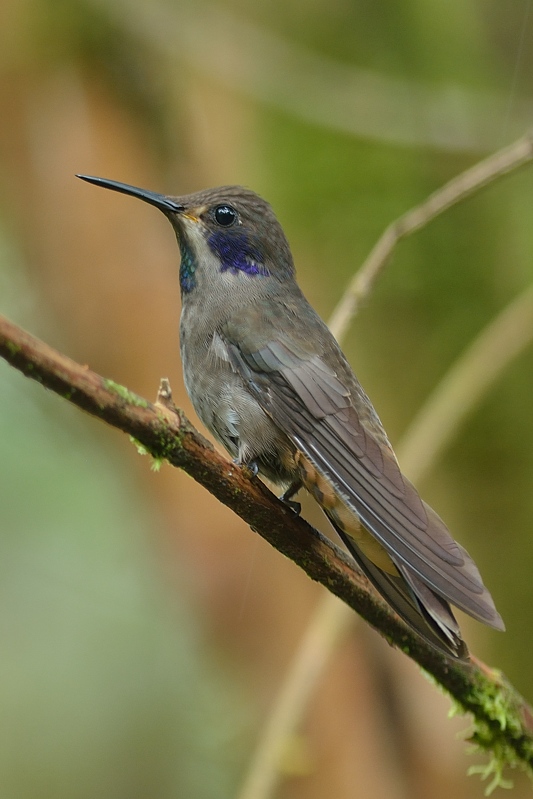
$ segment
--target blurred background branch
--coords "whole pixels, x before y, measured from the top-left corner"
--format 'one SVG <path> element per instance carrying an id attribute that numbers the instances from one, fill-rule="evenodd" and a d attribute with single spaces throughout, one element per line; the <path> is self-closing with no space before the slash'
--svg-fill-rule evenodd
<path id="1" fill-rule="evenodd" d="M 341 298 L 329 322 L 330 328 L 340 342 L 345 336 L 352 318 L 357 312 L 360 303 L 366 299 L 380 273 L 384 269 L 392 255 L 395 248 L 400 241 L 426 225 L 440 214 L 471 196 L 476 192 L 516 169 L 529 163 L 533 157 L 533 134 L 529 132 L 518 140 L 470 168 L 453 179 L 432 194 L 418 206 L 408 211 L 388 226 L 351 282 Z"/>
<path id="2" fill-rule="evenodd" d="M 442 452 L 459 432 L 461 426 L 511 362 L 530 344 L 533 337 L 533 286 L 530 286 L 480 332 L 440 381 L 414 418 L 398 447 L 397 452 L 402 468 L 414 483 L 422 481 L 434 466 Z M 320 601 L 282 682 L 250 763 L 239 799 L 268 799 L 273 796 L 282 775 L 283 755 L 301 724 L 310 700 L 330 660 L 356 621 L 348 607 L 327 593 Z M 350 323 L 392 256 L 394 249 L 403 237 L 418 230 L 452 205 L 462 201 L 495 180 L 529 162 L 533 157 L 533 142 L 531 134 L 527 135 L 453 179 L 417 207 L 390 224 L 350 283 L 329 320 L 329 327 L 340 342 L 346 336 Z"/>
<path id="3" fill-rule="evenodd" d="M 139 0 L 88 0 L 97 8 L 168 59 L 167 69 L 177 68 L 183 63 L 211 79 L 309 123 L 347 134 L 397 145 L 427 147 L 457 152 L 490 150 L 499 145 L 499 133 L 494 137 L 493 120 L 504 116 L 508 109 L 508 93 L 482 90 L 466 90 L 458 84 L 431 86 L 415 79 L 407 79 L 355 67 L 320 55 L 311 49 L 251 22 L 236 10 L 200 0 L 181 2 L 178 8 L 162 0 L 149 4 Z M 507 123 L 507 135 L 517 134 L 529 124 L 531 98 L 517 98 Z"/>
<path id="4" fill-rule="evenodd" d="M 508 366 L 531 342 L 533 335 L 533 287 L 530 286 L 495 318 L 476 338 L 443 378 L 413 420 L 398 447 L 399 459 L 405 472 L 415 481 L 423 481 L 462 425 Z M 261 733 L 254 756 L 251 760 L 239 799 L 267 799 L 273 795 L 283 774 L 283 757 L 292 740 L 296 738 L 310 701 L 331 659 L 357 620 L 349 608 L 328 592 L 321 599 L 298 647 L 274 701 L 272 709 Z"/>

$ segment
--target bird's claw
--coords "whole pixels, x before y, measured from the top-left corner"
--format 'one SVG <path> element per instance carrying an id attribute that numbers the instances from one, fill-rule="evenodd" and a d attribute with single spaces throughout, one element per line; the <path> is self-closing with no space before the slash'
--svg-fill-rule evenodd
<path id="1" fill-rule="evenodd" d="M 242 469 L 247 471 L 251 473 L 251 476 L 256 477 L 259 472 L 259 467 L 256 461 L 246 462 L 241 461 L 237 458 L 233 459 L 233 463 L 238 466 Z"/>
<path id="2" fill-rule="evenodd" d="M 293 500 L 288 499 L 284 499 L 282 494 L 280 498 L 281 501 L 298 516 L 300 515 L 301 511 L 301 503 Z"/>
<path id="3" fill-rule="evenodd" d="M 292 484 L 279 498 L 282 502 L 292 510 L 296 515 L 300 515 L 301 511 L 301 503 L 298 502 L 291 499 L 300 489 L 302 485 L 299 481 Z"/>

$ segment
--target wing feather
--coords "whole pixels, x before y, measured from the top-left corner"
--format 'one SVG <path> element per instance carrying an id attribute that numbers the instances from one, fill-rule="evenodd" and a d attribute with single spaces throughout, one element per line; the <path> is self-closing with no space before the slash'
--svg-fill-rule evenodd
<path id="1" fill-rule="evenodd" d="M 410 482 L 402 475 L 381 427 L 371 430 L 358 411 L 358 400 L 326 363 L 316 355 L 305 356 L 283 341 L 275 340 L 252 352 L 230 340 L 228 349 L 233 367 L 240 374 L 263 409 L 333 486 L 389 554 L 415 593 L 420 584 L 424 584 L 439 595 L 489 625 L 503 630 L 503 623 L 482 581 L 477 568 L 465 550 L 454 541 L 441 519 L 422 500 Z M 374 426 L 380 424 L 376 417 L 370 416 Z"/>

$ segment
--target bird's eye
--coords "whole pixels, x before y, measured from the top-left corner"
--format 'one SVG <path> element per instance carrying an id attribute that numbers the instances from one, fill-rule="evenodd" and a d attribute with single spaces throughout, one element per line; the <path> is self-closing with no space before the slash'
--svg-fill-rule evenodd
<path id="1" fill-rule="evenodd" d="M 234 224 L 237 219 L 237 213 L 233 207 L 229 205 L 224 204 L 217 206 L 214 210 L 214 220 L 221 226 L 228 227 Z"/>

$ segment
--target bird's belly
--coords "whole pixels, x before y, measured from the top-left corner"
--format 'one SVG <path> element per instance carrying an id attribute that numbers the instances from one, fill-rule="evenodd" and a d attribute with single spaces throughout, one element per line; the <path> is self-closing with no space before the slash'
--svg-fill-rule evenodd
<path id="1" fill-rule="evenodd" d="M 291 482 L 296 472 L 293 446 L 285 435 L 271 420 L 246 388 L 244 383 L 227 362 L 220 359 L 207 358 L 201 368 L 192 368 L 190 363 L 184 363 L 184 376 L 186 388 L 196 412 L 204 424 L 233 457 L 242 463 L 257 464 L 260 472 L 275 483 L 285 484 Z"/>

